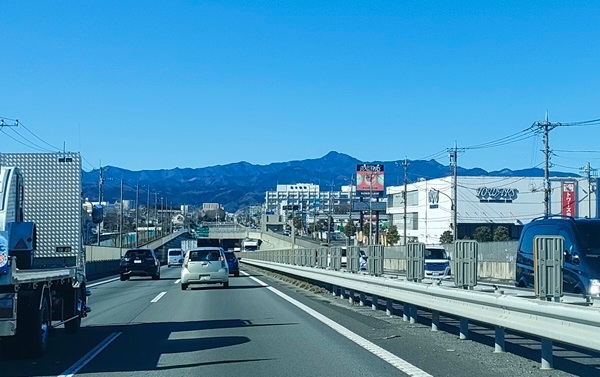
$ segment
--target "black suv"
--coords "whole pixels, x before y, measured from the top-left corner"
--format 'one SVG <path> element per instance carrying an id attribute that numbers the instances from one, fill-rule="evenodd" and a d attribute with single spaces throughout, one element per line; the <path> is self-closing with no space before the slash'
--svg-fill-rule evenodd
<path id="1" fill-rule="evenodd" d="M 151 276 L 154 281 L 160 279 L 160 263 L 153 249 L 129 249 L 121 259 L 119 271 L 120 273 L 120 280 L 123 281 L 127 280 L 132 276 Z"/>
<path id="2" fill-rule="evenodd" d="M 534 236 L 562 236 L 564 241 L 563 288 L 565 292 L 579 293 L 592 296 L 598 296 L 600 292 L 600 219 L 575 218 L 563 216 L 555 216 L 535 219 L 526 225 L 521 234 L 517 255 L 516 270 L 516 285 L 520 287 L 534 287 Z"/>

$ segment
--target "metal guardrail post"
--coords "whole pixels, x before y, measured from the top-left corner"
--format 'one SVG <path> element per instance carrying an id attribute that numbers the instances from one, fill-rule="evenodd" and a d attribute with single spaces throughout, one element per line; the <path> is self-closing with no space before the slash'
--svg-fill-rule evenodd
<path id="1" fill-rule="evenodd" d="M 349 272 L 355 273 L 359 271 L 360 267 L 360 247 L 358 246 L 349 246 L 347 249 L 347 268 Z"/>
<path id="2" fill-rule="evenodd" d="M 328 248 L 325 247 L 321 247 L 317 249 L 317 267 L 323 269 L 327 268 Z"/>
<path id="3" fill-rule="evenodd" d="M 452 271 L 456 287 L 466 289 L 473 289 L 473 287 L 477 285 L 478 251 L 478 245 L 477 241 L 467 240 L 456 240 L 454 246 L 454 261 Z"/>
<path id="4" fill-rule="evenodd" d="M 406 279 L 409 281 L 415 281 L 420 282 L 424 277 L 424 263 L 425 243 L 407 243 L 407 270 Z"/>
<path id="5" fill-rule="evenodd" d="M 341 247 L 332 247 L 331 249 L 330 247 L 331 259 L 331 264 L 330 268 L 338 272 L 341 268 L 341 263 L 342 251 Z"/>
<path id="6" fill-rule="evenodd" d="M 550 300 L 559 301 L 563 294 L 563 273 L 564 251 L 564 238 L 561 236 L 536 236 L 533 241 L 534 245 L 534 288 L 536 296 L 543 300 Z"/>
<path id="7" fill-rule="evenodd" d="M 368 247 L 368 270 L 370 275 L 375 276 L 382 276 L 384 269 L 384 246 L 380 245 L 373 245 Z"/>
<path id="8" fill-rule="evenodd" d="M 316 265 L 316 258 L 317 250 L 315 249 L 310 249 L 308 250 L 309 254 L 308 262 L 310 267 L 315 267 Z"/>

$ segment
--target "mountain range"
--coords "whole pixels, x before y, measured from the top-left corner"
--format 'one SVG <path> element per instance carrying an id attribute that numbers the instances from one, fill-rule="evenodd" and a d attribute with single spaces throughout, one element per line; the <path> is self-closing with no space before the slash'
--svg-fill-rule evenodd
<path id="1" fill-rule="evenodd" d="M 102 200 L 111 203 L 120 200 L 121 180 L 123 184 L 123 199 L 135 200 L 139 186 L 139 205 L 161 205 L 161 197 L 166 207 L 184 204 L 199 206 L 206 202 L 219 203 L 230 213 L 244 207 L 264 203 L 265 191 L 275 191 L 277 184 L 312 183 L 320 185 L 321 190 L 329 190 L 333 183 L 333 190 L 339 190 L 342 185 L 348 185 L 355 174 L 357 164 L 366 163 L 348 155 L 333 151 L 320 158 L 294 161 L 273 163 L 266 165 L 255 165 L 244 161 L 236 163 L 200 168 L 185 168 L 133 171 L 111 166 L 102 167 L 103 186 L 102 191 Z M 443 165 L 434 160 L 409 161 L 407 176 L 409 182 L 414 182 L 421 178 L 432 179 L 452 175 L 451 170 L 448 165 Z M 543 169 L 535 168 L 516 170 L 505 169 L 489 172 L 479 168 L 465 169 L 458 166 L 457 171 L 458 176 L 517 176 L 540 177 L 544 175 Z M 385 182 L 387 186 L 403 183 L 404 167 L 395 161 L 372 161 L 367 163 L 384 164 Z M 85 197 L 92 201 L 97 201 L 99 196 L 99 168 L 88 172 L 83 171 L 83 192 Z M 562 177 L 574 175 L 569 173 L 552 172 L 552 176 Z"/>

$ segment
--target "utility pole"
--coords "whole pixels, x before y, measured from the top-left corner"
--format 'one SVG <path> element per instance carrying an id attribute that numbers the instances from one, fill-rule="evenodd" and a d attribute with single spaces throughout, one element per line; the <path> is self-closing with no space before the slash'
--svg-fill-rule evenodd
<path id="1" fill-rule="evenodd" d="M 98 205 L 102 207 L 102 203 L 103 183 L 103 168 L 104 167 L 100 166 L 99 173 L 99 194 L 98 199 L 99 197 Z M 97 244 L 100 245 L 101 222 L 97 224 Z"/>
<path id="2" fill-rule="evenodd" d="M 139 219 L 139 182 L 138 180 L 136 187 L 136 219 L 135 223 L 136 231 L 136 247 L 140 246 L 139 245 L 139 236 L 138 232 L 139 224 L 138 225 Z"/>
<path id="3" fill-rule="evenodd" d="M 452 207 L 453 209 L 452 213 L 453 219 L 453 239 L 455 242 L 458 238 L 457 207 L 457 166 L 458 168 L 457 158 L 458 150 L 456 140 L 455 143 L 454 148 L 450 150 L 450 162 L 453 169 L 453 176 L 452 189 L 453 189 L 451 201 L 453 205 Z"/>
<path id="4" fill-rule="evenodd" d="M 332 181 L 331 185 L 330 185 L 329 206 L 328 222 L 327 237 L 327 242 L 329 246 L 331 242 L 331 229 L 332 211 L 333 191 L 334 182 Z"/>
<path id="5" fill-rule="evenodd" d="M 348 227 L 353 221 L 352 222 L 353 193 L 353 179 L 354 179 L 353 175 L 351 175 L 350 180 L 350 184 L 349 203 L 349 212 Z M 347 241 L 347 246 L 350 246 L 350 236 L 346 235 Z"/>
<path id="6" fill-rule="evenodd" d="M 153 220 L 154 226 L 154 237 L 157 238 L 158 238 L 158 206 L 158 194 L 155 190 L 154 192 L 154 222 Z"/>
<path id="7" fill-rule="evenodd" d="M 119 233 L 119 248 L 122 248 L 123 240 L 123 215 L 124 211 L 123 206 L 123 178 L 121 178 L 120 191 L 120 212 Z"/>
<path id="8" fill-rule="evenodd" d="M 544 214 L 546 217 L 550 215 L 550 196 L 551 192 L 549 176 L 550 159 L 549 138 L 549 131 L 561 125 L 559 122 L 551 123 L 549 122 L 548 111 L 546 111 L 546 117 L 544 122 L 537 121 L 531 126 L 536 129 L 537 132 L 543 132 L 544 151 L 545 158 L 544 181 Z"/>
<path id="9" fill-rule="evenodd" d="M 149 241 L 150 237 L 150 229 L 149 225 L 150 215 L 150 190 L 148 185 L 147 190 L 147 197 L 146 216 L 146 241 Z"/>
<path id="10" fill-rule="evenodd" d="M 407 243 L 407 168 L 409 164 L 407 161 L 406 156 L 403 164 L 402 164 L 404 168 L 404 188 L 403 197 L 404 205 L 403 226 L 403 230 L 404 234 L 403 239 L 403 243 L 406 247 Z"/>
<path id="11" fill-rule="evenodd" d="M 597 175 L 597 169 L 591 168 L 589 161 L 586 166 L 582 168 L 581 169 L 581 173 L 585 175 L 588 181 L 588 218 L 592 218 L 591 207 L 591 197 L 593 191 L 594 193 L 595 189 L 595 188 L 592 183 L 592 177 L 596 177 Z M 598 217 L 597 215 L 596 213 L 596 217 Z"/>
<path id="12" fill-rule="evenodd" d="M 163 237 L 164 233 L 164 214 L 163 197 L 160 198 L 161 208 L 161 214 L 160 218 L 161 218 L 160 222 L 161 226 L 161 237 Z"/>
<path id="13" fill-rule="evenodd" d="M 370 192 L 369 199 L 369 245 L 372 245 L 372 199 L 373 195 L 372 188 L 374 173 L 375 172 L 371 171 L 367 174 L 369 177 L 369 194 Z"/>

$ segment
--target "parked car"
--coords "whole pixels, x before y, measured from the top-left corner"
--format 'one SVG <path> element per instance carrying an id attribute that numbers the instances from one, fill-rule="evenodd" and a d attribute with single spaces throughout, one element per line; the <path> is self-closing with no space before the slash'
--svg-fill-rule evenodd
<path id="1" fill-rule="evenodd" d="M 225 258 L 226 258 L 229 270 L 229 274 L 233 274 L 235 277 L 239 277 L 240 273 L 239 268 L 239 260 L 242 258 L 238 258 L 234 252 L 232 251 L 225 251 Z"/>
<path id="2" fill-rule="evenodd" d="M 168 250 L 168 254 L 167 267 L 169 267 L 177 265 L 181 266 L 183 263 L 184 253 L 182 249 L 178 248 L 171 248 L 169 249 Z"/>
<path id="3" fill-rule="evenodd" d="M 189 250 L 186 254 L 181 271 L 181 289 L 186 290 L 190 284 L 216 284 L 221 283 L 225 289 L 229 286 L 229 270 L 224 250 L 218 247 L 201 247 Z"/>
<path id="4" fill-rule="evenodd" d="M 564 292 L 577 293 L 593 296 L 600 296 L 600 219 L 575 218 L 563 216 L 537 218 L 525 225 L 522 231 L 517 252 L 516 271 L 516 286 L 534 288 L 534 237 L 539 236 L 562 236 L 564 240 L 563 285 Z"/>
<path id="5" fill-rule="evenodd" d="M 146 249 L 139 248 L 137 249 L 129 249 L 122 258 L 120 262 L 119 270 L 120 274 L 120 280 L 123 281 L 127 280 L 132 276 L 151 276 L 154 281 L 160 279 L 160 262 L 156 256 L 154 249 Z"/>
<path id="6" fill-rule="evenodd" d="M 424 270 L 426 277 L 446 277 L 451 275 L 450 259 L 444 248 L 438 247 L 426 247 L 424 254 Z"/>

